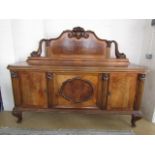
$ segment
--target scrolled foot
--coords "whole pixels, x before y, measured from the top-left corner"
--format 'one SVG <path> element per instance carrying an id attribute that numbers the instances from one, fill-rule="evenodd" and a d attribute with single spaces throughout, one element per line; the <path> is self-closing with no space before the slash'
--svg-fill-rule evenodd
<path id="1" fill-rule="evenodd" d="M 17 123 L 21 123 L 22 121 L 22 112 L 15 109 L 13 109 L 12 114 L 13 116 L 17 117 Z"/>
<path id="2" fill-rule="evenodd" d="M 133 112 L 131 118 L 131 127 L 136 127 L 136 121 L 140 120 L 142 117 L 142 113 L 140 112 Z"/>

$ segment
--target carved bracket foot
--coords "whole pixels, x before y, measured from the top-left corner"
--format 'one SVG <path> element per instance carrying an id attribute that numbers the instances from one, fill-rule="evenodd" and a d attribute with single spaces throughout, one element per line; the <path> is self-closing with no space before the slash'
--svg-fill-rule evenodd
<path id="1" fill-rule="evenodd" d="M 14 108 L 12 112 L 12 115 L 16 117 L 17 117 L 17 123 L 21 123 L 22 121 L 22 112 L 17 110 Z"/>
<path id="2" fill-rule="evenodd" d="M 140 112 L 133 112 L 131 118 L 131 127 L 136 127 L 136 121 L 140 120 L 142 117 L 142 113 Z"/>

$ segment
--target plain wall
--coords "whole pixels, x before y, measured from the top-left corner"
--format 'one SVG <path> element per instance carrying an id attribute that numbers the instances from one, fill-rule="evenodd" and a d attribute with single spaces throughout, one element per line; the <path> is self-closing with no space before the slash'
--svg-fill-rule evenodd
<path id="1" fill-rule="evenodd" d="M 148 29 L 147 24 L 150 20 L 0 20 L 0 73 L 1 77 L 0 80 L 0 84 L 2 92 L 2 96 L 5 110 L 12 110 L 14 104 L 13 102 L 13 98 L 11 85 L 11 81 L 10 77 L 9 72 L 6 68 L 8 64 L 20 61 L 24 61 L 30 54 L 34 50 L 38 49 L 38 43 L 40 39 L 45 38 L 58 37 L 62 31 L 67 29 L 71 29 L 76 26 L 81 26 L 88 30 L 92 30 L 101 38 L 112 40 L 116 40 L 118 43 L 120 52 L 124 52 L 132 63 L 141 64 L 146 51 L 144 48 L 144 40 L 147 40 L 150 36 L 147 29 Z M 144 110 L 147 106 L 143 106 Z"/>
<path id="2" fill-rule="evenodd" d="M 11 21 L 9 20 L 0 20 L 0 85 L 2 96 L 4 107 L 5 110 L 11 110 L 13 107 L 13 97 L 12 92 L 11 81 L 9 73 L 7 69 L 6 68 L 9 63 L 13 63 L 15 59 L 14 54 L 13 41 L 12 36 Z"/>
<path id="3" fill-rule="evenodd" d="M 142 110 L 146 118 L 151 121 L 155 122 L 155 87 L 155 81 L 154 83 L 155 75 L 155 26 L 151 26 L 151 20 L 147 20 L 146 23 L 146 28 L 144 32 L 145 33 L 143 43 L 143 54 L 141 55 L 140 64 L 148 67 L 149 71 L 146 77 L 144 90 L 144 94 L 142 102 Z M 152 54 L 152 59 L 146 59 L 145 54 Z"/>

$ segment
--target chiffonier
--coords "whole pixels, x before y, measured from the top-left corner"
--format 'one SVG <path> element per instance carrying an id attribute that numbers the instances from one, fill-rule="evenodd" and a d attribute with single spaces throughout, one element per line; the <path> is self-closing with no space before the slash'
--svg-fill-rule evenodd
<path id="1" fill-rule="evenodd" d="M 134 127 L 137 120 L 139 120 L 142 116 L 140 108 L 142 99 L 145 76 L 147 71 L 145 67 L 130 64 L 125 54 L 119 52 L 117 42 L 114 40 L 99 39 L 93 31 L 87 31 L 80 27 L 76 27 L 71 30 L 63 31 L 58 38 L 43 39 L 39 42 L 39 46 L 38 50 L 32 52 L 25 62 L 18 63 L 7 66 L 11 74 L 12 83 L 15 105 L 12 114 L 17 117 L 17 121 L 18 123 L 22 121 L 22 112 L 29 111 L 57 111 L 61 110 L 79 112 L 87 112 L 85 111 L 112 114 L 120 114 L 131 115 L 131 125 Z M 110 56 L 113 50 L 115 57 Z"/>

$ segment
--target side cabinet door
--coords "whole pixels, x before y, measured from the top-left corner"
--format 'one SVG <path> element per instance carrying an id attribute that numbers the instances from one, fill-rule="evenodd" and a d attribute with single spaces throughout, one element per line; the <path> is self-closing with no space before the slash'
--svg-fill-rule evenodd
<path id="1" fill-rule="evenodd" d="M 23 72 L 19 72 L 19 76 L 20 84 L 21 93 L 22 107 L 31 107 L 46 108 L 48 107 L 47 98 L 47 93 L 46 74 L 43 72 L 38 72 L 27 71 Z"/>
<path id="2" fill-rule="evenodd" d="M 133 108 L 135 98 L 136 90 L 137 78 L 137 74 L 133 73 L 112 73 L 110 74 L 109 87 L 108 98 L 108 102 L 107 106 L 108 110 L 132 110 Z"/>

